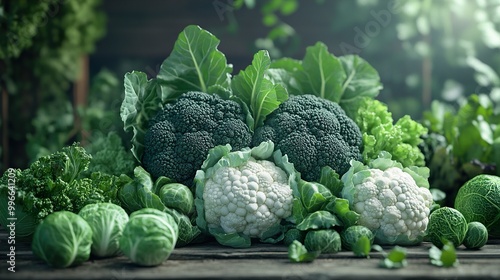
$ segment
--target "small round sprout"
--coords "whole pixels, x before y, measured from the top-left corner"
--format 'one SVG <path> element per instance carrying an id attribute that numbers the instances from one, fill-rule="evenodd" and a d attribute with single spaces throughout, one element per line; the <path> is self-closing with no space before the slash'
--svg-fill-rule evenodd
<path id="1" fill-rule="evenodd" d="M 359 225 L 355 225 L 349 227 L 340 233 L 342 244 L 343 247 L 348 250 L 352 250 L 355 245 L 361 237 L 366 236 L 370 242 L 370 244 L 373 244 L 374 239 L 374 235 L 372 231 L 366 227 L 364 226 Z"/>
<path id="2" fill-rule="evenodd" d="M 190 215 L 194 210 L 194 199 L 193 194 L 189 188 L 185 185 L 178 183 L 170 183 L 162 186 L 159 192 L 159 196 L 162 201 L 166 207 L 177 210 L 186 215 Z"/>
<path id="3" fill-rule="evenodd" d="M 163 261 L 167 260 L 174 248 L 178 237 L 178 226 L 172 216 L 159 210 L 151 208 L 145 208 L 132 213 L 129 220 L 124 229 L 119 242 L 121 251 L 133 262 L 139 265 L 146 266 L 155 266 L 160 265 Z"/>
<path id="4" fill-rule="evenodd" d="M 284 236 L 283 243 L 287 246 L 291 245 L 293 242 L 294 241 L 296 240 L 302 243 L 304 240 L 305 233 L 295 228 L 292 228 L 286 232 Z"/>
<path id="5" fill-rule="evenodd" d="M 488 240 L 488 233 L 487 229 L 482 223 L 478 222 L 471 222 L 468 224 L 468 228 L 464 241 L 463 239 L 463 244 L 466 248 L 471 249 L 479 249 L 485 245 Z"/>
<path id="6" fill-rule="evenodd" d="M 445 240 L 447 240 L 453 243 L 456 248 L 461 245 L 465 237 L 467 230 L 467 222 L 464 216 L 457 210 L 453 208 L 447 207 L 441 207 L 431 213 L 429 217 L 428 232 L 428 239 L 437 247 L 442 248 L 444 244 Z"/>
<path id="7" fill-rule="evenodd" d="M 340 236 L 338 232 L 332 229 L 325 229 L 323 230 L 317 230 L 309 231 L 306 235 L 305 239 L 304 244 L 308 251 L 319 251 L 323 253 L 336 253 L 341 251 L 341 240 Z"/>

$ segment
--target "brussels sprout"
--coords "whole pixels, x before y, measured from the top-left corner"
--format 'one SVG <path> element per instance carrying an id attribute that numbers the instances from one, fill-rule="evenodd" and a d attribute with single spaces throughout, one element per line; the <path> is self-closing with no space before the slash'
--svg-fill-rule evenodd
<path id="1" fill-rule="evenodd" d="M 463 243 L 466 248 L 473 249 L 478 249 L 484 246 L 488 240 L 488 233 L 487 229 L 482 223 L 478 222 L 470 222 L 468 225 L 468 229 L 464 239 Z"/>
<path id="2" fill-rule="evenodd" d="M 341 249 L 341 240 L 340 236 L 338 232 L 332 229 L 325 229 L 323 230 L 317 230 L 309 231 L 306 235 L 305 239 L 304 244 L 308 251 L 319 251 L 322 253 L 338 253 Z"/>
<path id="3" fill-rule="evenodd" d="M 160 190 L 158 195 L 166 207 L 174 209 L 181 212 L 183 214 L 188 215 L 194 212 L 194 199 L 193 194 L 190 189 L 186 186 L 182 184 L 178 183 L 168 183 L 170 184 L 163 185 Z"/>
<path id="4" fill-rule="evenodd" d="M 374 239 L 374 235 L 372 231 L 366 227 L 364 226 L 359 225 L 355 225 L 349 227 L 340 233 L 342 244 L 343 247 L 348 250 L 352 250 L 353 248 L 361 237 L 366 236 L 370 242 L 370 245 L 373 244 Z"/>
<path id="5" fill-rule="evenodd" d="M 296 240 L 302 243 L 304 240 L 305 232 L 299 230 L 295 228 L 292 228 L 285 233 L 283 240 L 284 245 L 288 246 L 290 245 Z"/>
<path id="6" fill-rule="evenodd" d="M 89 259 L 92 241 L 92 230 L 88 223 L 81 217 L 74 213 L 67 211 L 59 211 L 48 215 L 37 227 L 34 234 L 32 242 L 32 250 L 35 255 L 43 260 L 48 264 L 54 267 L 61 268 L 78 265 Z"/>
<path id="7" fill-rule="evenodd" d="M 118 255 L 119 251 L 119 239 L 125 226 L 129 219 L 127 214 L 124 209 L 117 205 L 112 203 L 96 203 L 94 204 L 89 204 L 83 207 L 78 214 L 87 221 L 92 229 L 92 240 L 91 253 L 98 257 L 109 257 Z"/>
<path id="8" fill-rule="evenodd" d="M 145 208 L 132 213 L 129 220 L 124 229 L 119 242 L 120 250 L 134 263 L 144 266 L 155 266 L 159 265 L 169 257 L 174 248 L 178 238 L 178 226 L 173 217 L 166 213 L 156 209 L 150 208 Z"/>
<path id="9" fill-rule="evenodd" d="M 429 218 L 428 229 L 427 227 L 428 234 L 427 238 L 436 246 L 442 249 L 445 239 L 453 243 L 456 248 L 461 245 L 465 237 L 467 230 L 467 222 L 465 218 L 458 210 L 448 207 L 441 207 L 430 214 Z"/>

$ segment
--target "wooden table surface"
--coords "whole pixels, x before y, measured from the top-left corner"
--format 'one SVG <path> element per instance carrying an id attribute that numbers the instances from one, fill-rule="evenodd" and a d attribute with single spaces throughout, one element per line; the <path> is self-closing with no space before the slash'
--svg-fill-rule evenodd
<path id="1" fill-rule="evenodd" d="M 377 267 L 383 255 L 377 252 L 372 253 L 369 259 L 355 258 L 351 252 L 342 252 L 335 254 L 324 254 L 311 263 L 291 263 L 287 257 L 287 248 L 283 245 L 255 244 L 250 249 L 236 249 L 221 246 L 215 243 L 196 244 L 175 249 L 170 258 L 158 267 L 140 267 L 133 264 L 124 256 L 107 259 L 92 259 L 77 267 L 62 269 L 51 268 L 32 254 L 29 242 L 16 242 L 16 250 L 15 273 L 9 272 L 5 259 L 8 253 L 7 234 L 3 228 L 0 232 L 0 248 L 1 262 L 0 279 L 107 279 L 125 280 L 144 279 L 316 279 L 430 279 L 500 279 L 500 240 L 491 240 L 480 250 L 467 250 L 462 246 L 457 249 L 460 264 L 456 267 L 448 268 L 435 267 L 429 263 L 428 255 L 429 243 L 424 243 L 420 246 L 408 247 L 408 266 L 402 269 L 392 270 Z"/>

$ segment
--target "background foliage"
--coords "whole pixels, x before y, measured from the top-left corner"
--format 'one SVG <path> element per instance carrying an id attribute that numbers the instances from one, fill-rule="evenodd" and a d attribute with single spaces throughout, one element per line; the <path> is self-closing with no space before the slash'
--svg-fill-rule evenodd
<path id="1" fill-rule="evenodd" d="M 430 109 L 431 100 L 440 100 L 452 103 L 461 102 L 472 93 L 488 93 L 494 101 L 500 101 L 500 0 L 444 0 L 440 1 L 422 0 L 405 0 L 397 1 L 375 0 L 357 0 L 355 1 L 337 1 L 328 26 L 317 26 L 325 31 L 325 37 L 335 36 L 341 38 L 334 52 L 340 54 L 355 53 L 360 55 L 377 69 L 380 74 L 385 90 L 381 98 L 388 103 L 391 110 L 397 117 L 408 113 L 417 118 L 421 117 L 423 111 Z M 295 56 L 302 47 L 301 42 L 309 34 L 300 33 L 286 22 L 295 14 L 300 15 L 306 3 L 298 0 L 270 0 L 266 1 L 238 0 L 234 2 L 236 17 L 227 24 L 229 32 L 238 32 L 238 13 L 250 9 L 260 9 L 262 17 L 261 24 L 269 29 L 266 36 L 255 40 L 255 48 L 268 48 L 272 57 Z M 320 9 L 326 5 L 325 1 L 318 0 L 313 3 Z M 351 33 L 350 40 L 344 35 L 346 31 Z"/>
<path id="2" fill-rule="evenodd" d="M 484 93 L 490 96 L 497 111 L 500 98 L 500 0 L 404 0 L 395 2 L 384 0 L 318 0 L 314 1 L 296 0 L 237 0 L 233 1 L 217 0 L 208 2 L 186 1 L 179 9 L 187 13 L 179 16 L 196 24 L 202 24 L 203 19 L 192 19 L 196 9 L 219 19 L 204 28 L 210 30 L 219 38 L 235 38 L 232 42 L 251 36 L 254 43 L 238 51 L 249 58 L 258 49 L 268 49 L 272 58 L 287 56 L 301 58 L 313 35 L 336 43 L 328 46 L 333 53 L 340 55 L 355 53 L 367 60 L 379 73 L 384 87 L 379 99 L 387 103 L 395 119 L 407 113 L 415 119 L 422 119 L 424 111 L 430 110 L 432 100 L 440 100 L 458 108 L 471 93 Z M 153 75 L 161 60 L 127 56 L 120 57 L 118 62 L 103 61 L 91 66 L 91 75 L 87 106 L 77 108 L 74 103 L 72 90 L 81 68 L 81 57 L 92 53 L 100 39 L 105 39 L 106 28 L 116 28 L 116 25 L 106 25 L 106 12 L 100 0 L 79 1 L 48 0 L 40 1 L 0 1 L 0 91 L 9 97 L 8 111 L 9 123 L 0 118 L 0 126 L 7 126 L 10 157 L 7 166 L 22 167 L 37 158 L 75 140 L 82 141 L 89 147 L 112 130 L 124 137 L 118 110 L 123 94 L 122 78 L 125 72 L 136 68 L 137 61 L 145 61 L 146 72 Z M 257 14 L 252 21 L 259 33 L 247 33 L 241 21 L 249 13 Z M 299 23 L 321 15 L 321 23 L 312 30 L 303 31 Z M 163 32 L 179 32 L 185 27 L 157 26 Z M 155 15 L 137 13 L 137 22 Z M 152 30 L 143 28 L 142 32 L 145 39 Z M 174 1 L 163 4 L 165 8 L 180 2 Z M 228 57 L 228 61 L 238 65 L 236 58 Z M 109 65 L 109 70 L 102 70 L 102 65 Z M 233 75 L 240 71 L 236 66 Z M 242 47 L 224 46 L 229 49 Z M 159 14 L 166 12 L 157 8 Z"/>

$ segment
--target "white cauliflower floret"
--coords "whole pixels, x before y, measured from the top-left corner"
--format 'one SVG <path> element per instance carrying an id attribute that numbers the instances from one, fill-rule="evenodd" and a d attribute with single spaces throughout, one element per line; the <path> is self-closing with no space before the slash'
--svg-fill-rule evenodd
<path id="1" fill-rule="evenodd" d="M 349 200 L 355 212 L 360 213 L 359 224 L 365 226 L 374 231 L 379 242 L 384 243 L 396 243 L 404 237 L 411 241 L 420 239 L 424 234 L 427 227 L 430 208 L 433 203 L 432 195 L 427 188 L 419 187 L 411 175 L 396 167 L 392 167 L 383 171 L 379 169 L 369 169 L 370 175 L 365 178 L 361 183 L 353 186 L 354 190 L 345 189 L 343 192 Z"/>
<path id="2" fill-rule="evenodd" d="M 220 227 L 227 233 L 242 233 L 250 237 L 261 237 L 262 233 L 285 218 L 291 215 L 293 197 L 291 188 L 288 183 L 288 177 L 286 173 L 272 162 L 264 160 L 256 160 L 252 158 L 241 166 L 235 167 L 222 166 L 205 183 L 203 196 L 206 221 L 209 227 L 215 228 Z"/>

